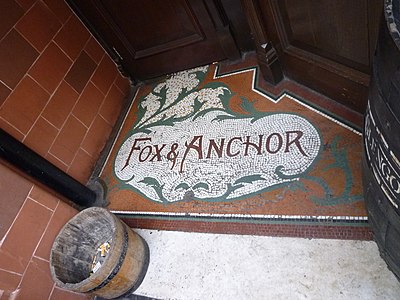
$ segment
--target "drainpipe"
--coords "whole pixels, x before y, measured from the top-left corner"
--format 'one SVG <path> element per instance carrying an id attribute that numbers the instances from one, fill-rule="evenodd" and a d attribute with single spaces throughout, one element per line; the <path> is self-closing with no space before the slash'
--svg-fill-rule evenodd
<path id="1" fill-rule="evenodd" d="M 0 128 L 0 157 L 3 158 L 11 164 L 35 179 L 73 202 L 83 208 L 94 206 L 98 206 L 100 200 L 97 193 L 79 182 L 64 172 L 30 149 Z"/>

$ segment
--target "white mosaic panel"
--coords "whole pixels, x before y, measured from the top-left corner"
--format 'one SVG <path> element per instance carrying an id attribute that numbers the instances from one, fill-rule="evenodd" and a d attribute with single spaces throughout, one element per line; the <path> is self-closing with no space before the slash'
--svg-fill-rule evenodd
<path id="1" fill-rule="evenodd" d="M 212 111 L 194 120 L 190 118 L 171 126 L 158 126 L 151 128 L 151 133 L 137 133 L 128 138 L 123 144 L 118 153 L 115 164 L 115 172 L 118 178 L 124 181 L 154 201 L 169 202 L 184 200 L 186 195 L 200 199 L 221 198 L 232 199 L 257 192 L 281 183 L 295 180 L 308 169 L 319 153 L 321 142 L 317 131 L 312 124 L 302 117 L 291 114 L 273 114 L 259 119 L 252 123 L 252 119 L 231 119 L 216 121 L 215 117 L 228 114 L 218 111 Z M 147 180 L 144 178 L 152 178 L 156 181 Z M 158 181 L 160 190 L 155 185 Z"/>

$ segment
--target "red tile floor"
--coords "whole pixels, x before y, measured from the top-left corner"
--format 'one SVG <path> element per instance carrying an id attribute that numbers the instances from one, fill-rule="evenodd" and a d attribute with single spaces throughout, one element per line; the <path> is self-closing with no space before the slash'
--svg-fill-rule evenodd
<path id="1" fill-rule="evenodd" d="M 371 239 L 362 193 L 361 166 L 362 141 L 361 136 L 362 116 L 306 88 L 286 79 L 273 88 L 258 75 L 254 56 L 250 56 L 242 62 L 230 64 L 215 64 L 170 75 L 157 82 L 139 87 L 100 176 L 106 185 L 109 208 L 120 216 L 132 227 L 205 232 L 350 239 Z"/>

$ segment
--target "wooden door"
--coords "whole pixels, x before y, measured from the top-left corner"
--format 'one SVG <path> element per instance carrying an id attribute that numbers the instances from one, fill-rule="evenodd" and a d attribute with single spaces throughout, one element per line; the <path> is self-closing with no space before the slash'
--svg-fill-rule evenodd
<path id="1" fill-rule="evenodd" d="M 376 0 L 251 0 L 243 0 L 242 2 L 246 7 L 248 16 L 252 14 L 257 18 L 258 29 L 253 24 L 252 29 L 258 31 L 259 40 L 270 47 L 270 57 L 274 57 L 280 62 L 284 75 L 332 98 L 355 110 L 363 112 L 366 105 L 369 80 L 372 64 L 372 59 L 377 38 L 378 25 L 382 10 L 383 1 Z M 260 54 L 262 52 L 258 45 Z"/>
<path id="2" fill-rule="evenodd" d="M 82 19 L 109 50 L 114 53 L 114 57 L 126 72 L 135 80 L 145 80 L 162 75 L 228 58 L 235 59 L 240 58 L 240 53 L 231 34 L 226 15 L 220 2 L 216 0 L 133 0 L 68 0 L 71 5 Z"/>

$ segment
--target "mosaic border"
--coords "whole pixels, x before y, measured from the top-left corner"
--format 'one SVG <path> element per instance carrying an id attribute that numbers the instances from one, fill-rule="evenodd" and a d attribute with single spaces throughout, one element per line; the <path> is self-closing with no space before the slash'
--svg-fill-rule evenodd
<path id="1" fill-rule="evenodd" d="M 358 226 L 368 226 L 368 217 L 364 216 L 319 216 L 285 215 L 263 215 L 241 214 L 221 214 L 199 213 L 181 213 L 159 212 L 141 212 L 119 211 L 115 210 L 111 212 L 122 218 L 160 219 L 173 220 L 207 221 L 208 222 L 232 222 L 245 223 L 268 224 L 307 224 L 320 225 L 341 226 L 345 225 Z"/>
<path id="2" fill-rule="evenodd" d="M 373 240 L 373 235 L 371 229 L 367 226 L 349 227 L 351 226 L 333 226 L 331 225 L 321 226 L 317 224 L 263 224 L 228 222 L 215 222 L 196 220 L 197 221 L 185 220 L 167 220 L 131 218 L 126 218 L 122 217 L 123 221 L 132 228 L 137 228 L 155 230 L 184 231 L 185 232 L 211 233 L 220 234 L 234 234 L 279 237 L 308 238 L 340 239 L 343 240 Z"/>

